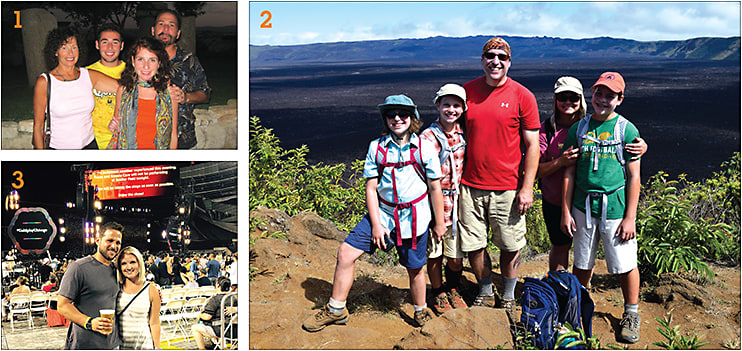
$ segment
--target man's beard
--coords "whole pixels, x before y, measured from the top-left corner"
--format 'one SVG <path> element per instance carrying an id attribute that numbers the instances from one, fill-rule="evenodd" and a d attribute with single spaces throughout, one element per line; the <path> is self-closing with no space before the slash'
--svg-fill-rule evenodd
<path id="1" fill-rule="evenodd" d="M 168 34 L 164 33 L 160 33 L 157 35 L 157 39 L 161 41 L 165 46 L 168 46 L 174 43 L 174 37 L 173 37 Z M 167 39 L 165 39 L 162 37 L 163 35 L 167 37 Z"/>

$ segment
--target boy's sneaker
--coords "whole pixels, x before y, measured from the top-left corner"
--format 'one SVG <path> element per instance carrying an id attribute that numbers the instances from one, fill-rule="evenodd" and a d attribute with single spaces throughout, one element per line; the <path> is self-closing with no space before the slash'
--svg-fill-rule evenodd
<path id="1" fill-rule="evenodd" d="M 429 308 L 424 308 L 424 309 L 420 311 L 416 311 L 414 314 L 414 319 L 418 325 L 420 327 L 424 326 L 426 322 L 433 319 L 434 317 L 432 313 Z"/>
<path id="2" fill-rule="evenodd" d="M 317 314 L 306 319 L 303 324 L 303 328 L 308 331 L 313 332 L 320 331 L 326 326 L 332 324 L 339 324 L 343 325 L 347 323 L 349 319 L 349 314 L 347 308 L 344 308 L 340 315 L 337 315 L 329 311 L 329 305 L 325 305 Z"/>
<path id="3" fill-rule="evenodd" d="M 449 302 L 447 294 L 443 292 L 434 297 L 434 302 L 433 307 L 438 314 L 441 314 L 452 309 L 454 309 L 453 308 Z"/>
<path id="4" fill-rule="evenodd" d="M 640 337 L 640 327 L 641 319 L 638 313 L 632 312 L 624 312 L 622 319 L 620 323 L 622 327 L 620 335 L 623 340 L 628 343 L 635 343 L 639 341 Z"/>
<path id="5" fill-rule="evenodd" d="M 456 289 L 452 289 L 447 293 L 450 304 L 454 309 L 459 308 L 466 308 L 468 307 L 464 301 L 462 297 L 457 291 Z"/>
<path id="6" fill-rule="evenodd" d="M 478 306 L 489 307 L 494 308 L 495 306 L 496 298 L 494 294 L 494 293 L 490 295 L 478 295 L 475 299 L 473 305 L 474 306 Z"/>

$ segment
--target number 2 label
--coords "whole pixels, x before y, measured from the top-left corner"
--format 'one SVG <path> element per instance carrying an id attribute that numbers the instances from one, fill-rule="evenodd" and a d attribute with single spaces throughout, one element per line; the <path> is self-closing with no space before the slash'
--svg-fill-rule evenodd
<path id="1" fill-rule="evenodd" d="M 270 23 L 271 18 L 272 20 L 272 15 L 270 11 L 264 10 L 266 11 L 261 12 L 260 17 L 262 17 L 266 16 L 266 19 L 261 23 L 260 28 L 272 28 L 272 23 Z"/>

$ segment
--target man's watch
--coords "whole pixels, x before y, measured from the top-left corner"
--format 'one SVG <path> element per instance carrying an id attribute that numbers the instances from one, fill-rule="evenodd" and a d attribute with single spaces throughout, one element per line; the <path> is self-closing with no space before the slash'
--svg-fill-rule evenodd
<path id="1" fill-rule="evenodd" d="M 92 330 L 92 318 L 88 318 L 85 325 L 85 329 Z"/>

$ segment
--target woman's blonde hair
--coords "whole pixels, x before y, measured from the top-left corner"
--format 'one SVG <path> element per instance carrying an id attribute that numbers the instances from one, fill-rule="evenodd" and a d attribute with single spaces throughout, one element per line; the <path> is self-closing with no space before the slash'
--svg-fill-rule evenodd
<path id="1" fill-rule="evenodd" d="M 131 246 L 127 246 L 121 250 L 117 257 L 115 262 L 117 274 L 117 279 L 120 284 L 123 284 L 126 278 L 123 275 L 121 267 L 121 261 L 125 254 L 131 254 L 135 256 L 139 267 L 139 270 L 137 283 L 141 282 L 145 280 L 145 268 L 143 256 L 141 254 L 136 248 Z"/>

